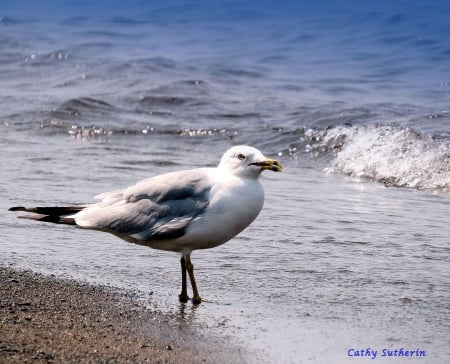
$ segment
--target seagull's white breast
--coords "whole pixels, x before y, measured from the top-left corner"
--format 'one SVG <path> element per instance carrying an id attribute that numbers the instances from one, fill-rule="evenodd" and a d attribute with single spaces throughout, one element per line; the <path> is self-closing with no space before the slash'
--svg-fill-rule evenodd
<path id="1" fill-rule="evenodd" d="M 193 220 L 186 232 L 185 236 L 179 239 L 179 243 L 187 250 L 211 248 L 224 243 L 234 237 L 249 225 L 257 216 L 263 207 L 264 199 L 264 191 L 262 186 L 258 179 L 248 178 L 240 178 L 227 173 L 218 173 L 216 169 L 215 172 L 211 177 L 214 181 L 214 187 L 211 189 L 209 205 L 204 213 Z"/>

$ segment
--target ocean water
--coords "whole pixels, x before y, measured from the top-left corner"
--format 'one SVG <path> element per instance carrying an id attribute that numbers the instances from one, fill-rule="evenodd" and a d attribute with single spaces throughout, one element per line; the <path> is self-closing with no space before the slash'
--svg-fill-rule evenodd
<path id="1" fill-rule="evenodd" d="M 72 1 L 13 2 L 0 1 L 0 212 L 0 264 L 134 290 L 151 308 L 176 315 L 175 325 L 195 326 L 206 335 L 223 337 L 272 363 L 380 362 L 447 363 L 450 357 L 450 270 L 450 4 L 445 1 L 415 2 L 300 1 L 282 2 L 187 1 L 147 2 L 133 1 L 125 3 L 117 1 L 91 3 Z M 37 206 L 90 202 L 97 193 L 128 186 L 141 179 L 174 170 L 216 165 L 224 150 L 235 144 L 251 144 L 284 164 L 283 174 L 265 173 L 262 180 L 266 191 L 265 207 L 256 221 L 240 235 L 219 248 L 192 253 L 201 295 L 209 301 L 197 307 L 177 303 L 180 281 L 178 255 L 129 244 L 110 235 L 16 219 L 7 209 L 15 205 Z M 384 350 L 423 350 L 426 356 L 403 358 L 382 355 Z M 354 356 L 356 350 L 377 350 L 377 358 Z"/>

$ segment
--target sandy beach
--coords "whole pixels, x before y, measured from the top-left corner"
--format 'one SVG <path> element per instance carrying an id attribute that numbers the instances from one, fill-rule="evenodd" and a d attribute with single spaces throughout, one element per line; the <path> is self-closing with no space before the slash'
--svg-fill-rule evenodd
<path id="1" fill-rule="evenodd" d="M 74 281 L 57 279 L 28 271 L 18 271 L 0 266 L 0 363 L 148 363 L 215 363 L 248 362 L 244 351 L 227 346 L 217 340 L 203 337 L 185 322 L 174 325 L 173 318 L 148 310 L 130 294 L 116 291 L 106 287 L 99 287 Z"/>

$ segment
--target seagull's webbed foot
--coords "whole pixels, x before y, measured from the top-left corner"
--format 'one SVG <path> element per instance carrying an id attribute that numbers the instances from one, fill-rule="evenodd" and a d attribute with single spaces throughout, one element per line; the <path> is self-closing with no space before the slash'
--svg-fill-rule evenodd
<path id="1" fill-rule="evenodd" d="M 189 299 L 189 296 L 186 294 L 180 293 L 179 296 L 179 301 L 182 303 L 187 303 Z"/>

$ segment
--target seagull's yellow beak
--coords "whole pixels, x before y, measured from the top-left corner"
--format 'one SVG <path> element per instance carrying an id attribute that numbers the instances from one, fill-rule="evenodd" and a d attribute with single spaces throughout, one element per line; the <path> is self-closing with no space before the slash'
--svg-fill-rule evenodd
<path id="1" fill-rule="evenodd" d="M 259 167 L 263 170 L 271 170 L 275 172 L 281 172 L 283 167 L 281 163 L 273 159 L 266 159 L 265 161 L 252 163 L 249 165 L 255 165 Z"/>

